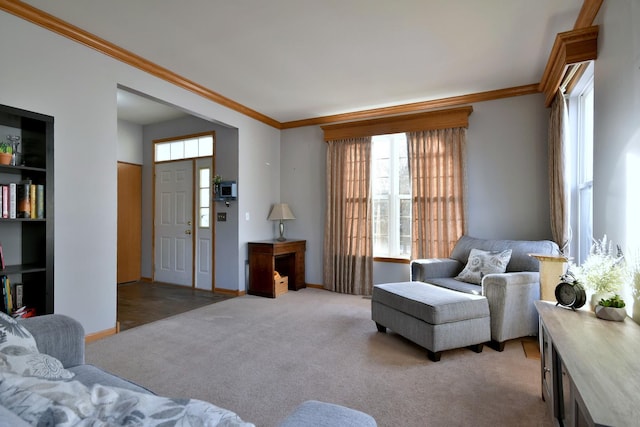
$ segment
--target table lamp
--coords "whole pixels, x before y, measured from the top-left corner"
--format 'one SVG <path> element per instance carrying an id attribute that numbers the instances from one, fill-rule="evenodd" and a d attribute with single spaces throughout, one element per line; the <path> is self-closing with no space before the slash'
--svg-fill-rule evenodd
<path id="1" fill-rule="evenodd" d="M 290 220 L 295 219 L 295 217 L 286 203 L 281 203 L 277 204 L 274 204 L 268 217 L 268 220 L 274 221 L 279 220 L 279 227 L 280 237 L 276 239 L 279 241 L 285 241 L 286 239 L 284 236 L 284 220 Z"/>

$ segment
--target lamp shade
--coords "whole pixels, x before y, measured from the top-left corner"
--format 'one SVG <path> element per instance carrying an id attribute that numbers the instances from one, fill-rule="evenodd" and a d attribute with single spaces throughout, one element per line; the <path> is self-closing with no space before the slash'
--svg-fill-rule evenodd
<path id="1" fill-rule="evenodd" d="M 278 204 L 274 204 L 269 215 L 268 220 L 291 220 L 296 219 L 288 205 L 289 204 L 283 203 Z"/>

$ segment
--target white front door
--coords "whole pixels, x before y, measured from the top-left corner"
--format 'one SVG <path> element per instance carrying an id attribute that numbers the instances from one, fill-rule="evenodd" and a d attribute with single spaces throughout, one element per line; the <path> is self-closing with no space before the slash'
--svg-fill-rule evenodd
<path id="1" fill-rule="evenodd" d="M 193 287 L 193 160 L 171 162 L 155 164 L 155 249 L 154 262 L 155 268 L 154 277 L 156 281 Z"/>

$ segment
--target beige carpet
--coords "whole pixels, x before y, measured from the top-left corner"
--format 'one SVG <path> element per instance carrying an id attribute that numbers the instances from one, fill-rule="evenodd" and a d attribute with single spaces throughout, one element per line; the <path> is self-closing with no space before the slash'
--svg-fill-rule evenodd
<path id="1" fill-rule="evenodd" d="M 431 362 L 423 349 L 393 333 L 379 334 L 370 316 L 370 300 L 316 289 L 304 289 L 297 292 L 289 292 L 275 299 L 247 296 L 234 298 L 123 332 L 87 345 L 87 361 L 138 383 L 161 395 L 202 399 L 237 412 L 242 418 L 259 426 L 275 426 L 300 403 L 310 398 L 344 405 L 364 411 L 375 417 L 379 426 L 552 426 L 549 415 L 541 398 L 539 361 L 525 357 L 521 340 L 509 341 L 501 354 L 487 347 L 479 354 L 463 349 L 444 352 L 440 362 Z"/>

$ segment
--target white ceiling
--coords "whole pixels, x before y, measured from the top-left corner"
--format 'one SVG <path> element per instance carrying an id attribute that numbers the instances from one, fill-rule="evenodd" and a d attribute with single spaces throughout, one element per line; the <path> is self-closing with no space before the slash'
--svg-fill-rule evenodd
<path id="1" fill-rule="evenodd" d="M 582 5 L 582 0 L 232 0 L 55 0 L 25 0 L 30 4 L 280 122 L 284 122 L 525 85 L 540 82 L 556 33 L 572 29 Z"/>

